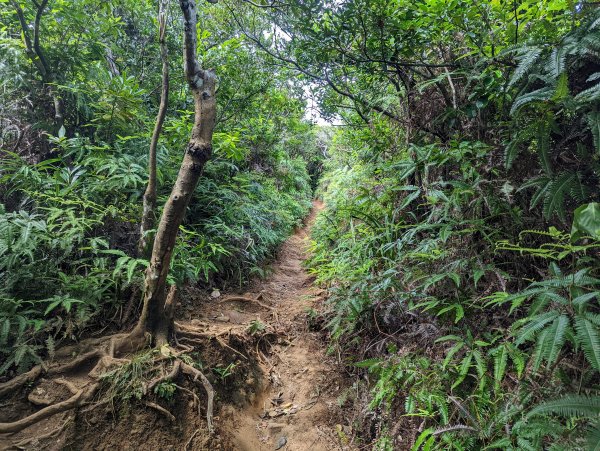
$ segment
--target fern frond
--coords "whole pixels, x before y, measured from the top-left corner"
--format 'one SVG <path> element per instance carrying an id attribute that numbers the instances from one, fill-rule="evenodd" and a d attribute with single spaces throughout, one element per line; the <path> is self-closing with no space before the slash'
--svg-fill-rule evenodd
<path id="1" fill-rule="evenodd" d="M 545 348 L 543 354 L 545 359 L 549 365 L 553 364 L 558 359 L 566 338 L 566 334 L 569 324 L 569 318 L 565 315 L 561 315 L 553 323 L 543 344 L 544 348 Z"/>
<path id="2" fill-rule="evenodd" d="M 587 361 L 597 370 L 600 370 L 600 338 L 598 332 L 598 327 L 586 318 L 579 315 L 575 317 L 575 322 L 574 326 L 576 331 L 575 338 L 578 345 L 582 348 Z"/>
<path id="3" fill-rule="evenodd" d="M 595 101 L 600 98 L 600 82 L 578 93 L 573 99 L 579 102 L 586 103 Z"/>
<path id="4" fill-rule="evenodd" d="M 587 446 L 588 451 L 600 451 L 600 424 L 596 423 L 595 425 L 589 428 L 586 436 Z"/>
<path id="5" fill-rule="evenodd" d="M 559 316 L 558 312 L 554 311 L 550 311 L 543 313 L 527 319 L 527 324 L 520 329 L 516 338 L 515 344 L 519 345 L 532 338 L 538 331 L 542 329 L 549 323 L 555 320 Z"/>
<path id="6" fill-rule="evenodd" d="M 527 413 L 526 417 L 528 418 L 533 416 L 555 414 L 564 417 L 576 416 L 579 417 L 596 417 L 600 412 L 600 396 L 594 396 L 576 395 L 572 394 L 540 404 Z"/>
<path id="7" fill-rule="evenodd" d="M 534 91 L 528 92 L 518 97 L 512 105 L 510 113 L 514 114 L 520 110 L 524 106 L 530 103 L 535 102 L 547 101 L 547 100 L 551 99 L 555 92 L 555 87 L 544 87 Z"/>
<path id="8" fill-rule="evenodd" d="M 532 47 L 526 52 L 521 55 L 519 64 L 512 77 L 509 83 L 509 86 L 512 86 L 518 82 L 532 69 L 535 64 L 539 59 L 542 53 L 542 49 L 538 47 Z"/>
<path id="9" fill-rule="evenodd" d="M 590 112 L 586 117 L 586 120 L 592 134 L 594 143 L 596 150 L 596 152 L 600 153 L 600 112 Z M 598 86 L 600 91 L 600 83 L 596 86 Z"/>
<path id="10" fill-rule="evenodd" d="M 550 155 L 550 122 L 545 120 L 541 120 L 538 124 L 536 136 L 537 142 L 537 151 L 540 162 L 543 169 L 547 176 L 552 177 L 553 173 L 551 160 Z"/>
<path id="11" fill-rule="evenodd" d="M 555 214 L 564 222 L 566 219 L 565 196 L 575 188 L 577 178 L 575 174 L 570 172 L 565 172 L 558 176 L 551 184 L 545 196 L 544 200 L 543 209 L 544 216 L 548 221 Z"/>
<path id="12" fill-rule="evenodd" d="M 563 74 L 565 70 L 566 55 L 568 47 L 564 46 L 555 47 L 552 52 L 549 59 L 549 64 L 548 66 L 552 75 L 556 78 Z"/>

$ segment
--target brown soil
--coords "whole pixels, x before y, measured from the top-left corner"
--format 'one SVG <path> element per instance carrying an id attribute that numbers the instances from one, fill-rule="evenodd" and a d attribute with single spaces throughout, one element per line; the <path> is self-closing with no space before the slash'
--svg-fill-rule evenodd
<path id="1" fill-rule="evenodd" d="M 279 449 L 289 451 L 349 450 L 350 428 L 339 404 L 348 387 L 340 364 L 327 353 L 327 340 L 322 333 L 309 330 L 311 314 L 322 300 L 325 293 L 313 285 L 311 278 L 301 265 L 307 253 L 308 231 L 321 205 L 316 202 L 307 224 L 284 243 L 266 278 L 251 282 L 244 293 L 208 293 L 190 289 L 183 292 L 177 311 L 179 328 L 195 330 L 196 338 L 180 338 L 180 345 L 194 347 L 189 356 L 202 362 L 205 374 L 216 390 L 214 421 L 216 432 L 212 437 L 208 433 L 206 419 L 206 394 L 193 381 L 180 378 L 173 381 L 181 387 L 170 402 L 151 394 L 141 400 L 122 404 L 102 403 L 107 393 L 100 391 L 95 400 L 77 411 L 66 412 L 41 421 L 16 434 L 0 434 L 0 449 L 51 450 L 132 450 L 141 446 L 150 450 L 223 450 L 258 451 Z M 41 379 L 0 402 L 0 423 L 14 421 L 41 409 L 30 401 L 51 396 L 54 403 L 71 396 L 66 387 L 51 380 Z M 69 374 L 69 381 L 78 387 L 86 383 L 85 368 L 81 368 L 81 375 Z M 159 405 L 175 417 L 175 422 L 164 412 L 148 406 L 148 402 Z M 169 363 L 160 368 L 163 375 L 169 372 Z M 192 392 L 197 394 L 200 406 L 200 415 Z M 197 339 L 200 330 L 203 338 Z"/>
<path id="2" fill-rule="evenodd" d="M 274 309 L 269 318 L 278 335 L 287 338 L 274 345 L 266 362 L 268 382 L 250 406 L 240 411 L 230 410 L 228 414 L 227 428 L 231 433 L 236 450 L 250 451 L 271 450 L 284 443 L 281 449 L 292 451 L 344 449 L 345 426 L 338 402 L 343 386 L 343 380 L 335 360 L 326 353 L 327 344 L 322 335 L 308 331 L 308 320 L 310 312 L 321 299 L 322 291 L 312 285 L 312 279 L 301 265 L 306 256 L 307 231 L 321 205 L 316 204 L 307 227 L 300 230 L 283 245 L 272 273 L 267 280 L 256 284 L 253 293 L 262 292 Z"/>

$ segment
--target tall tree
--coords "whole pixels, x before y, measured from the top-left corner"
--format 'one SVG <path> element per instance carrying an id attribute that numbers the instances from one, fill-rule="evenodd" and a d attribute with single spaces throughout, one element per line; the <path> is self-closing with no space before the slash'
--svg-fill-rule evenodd
<path id="1" fill-rule="evenodd" d="M 155 238 L 150 263 L 146 273 L 145 284 L 145 292 L 143 308 L 139 321 L 132 335 L 137 336 L 150 335 L 158 345 L 167 342 L 172 323 L 172 319 L 166 300 L 167 277 L 179 227 L 182 222 L 188 205 L 204 168 L 212 153 L 212 140 L 216 115 L 216 76 L 214 70 L 202 68 L 196 58 L 197 46 L 196 28 L 197 24 L 197 9 L 195 0 L 180 0 L 180 5 L 184 18 L 184 69 L 187 81 L 194 97 L 195 118 L 192 131 L 178 175 L 169 198 L 164 207 Z"/>

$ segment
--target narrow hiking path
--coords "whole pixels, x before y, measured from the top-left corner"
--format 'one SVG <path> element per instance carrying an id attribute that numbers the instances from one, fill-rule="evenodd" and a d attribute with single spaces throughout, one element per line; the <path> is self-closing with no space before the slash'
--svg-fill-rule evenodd
<path id="1" fill-rule="evenodd" d="M 273 330 L 278 338 L 265 355 L 257 349 L 263 381 L 248 380 L 248 386 L 258 386 L 257 390 L 245 394 L 251 405 L 241 409 L 226 405 L 221 408 L 219 420 L 223 431 L 230 436 L 235 450 L 254 451 L 279 449 L 293 451 L 349 449 L 345 436 L 348 431 L 338 400 L 344 388 L 340 368 L 335 359 L 326 353 L 327 343 L 320 333 L 309 331 L 308 314 L 322 299 L 323 291 L 313 285 L 313 280 L 302 265 L 306 257 L 309 231 L 322 204 L 316 201 L 306 226 L 300 229 L 283 244 L 270 274 L 266 279 L 253 281 L 244 296 L 226 295 L 213 304 L 220 307 L 204 314 L 209 320 L 209 330 L 217 335 L 256 320 Z"/>
<path id="2" fill-rule="evenodd" d="M 205 372 L 216 392 L 214 418 L 215 434 L 208 434 L 206 419 L 206 394 L 184 378 L 173 378 L 177 391 L 169 401 L 157 396 L 136 401 L 133 388 L 146 383 L 144 374 L 143 361 L 152 367 L 151 351 L 132 357 L 130 369 L 125 369 L 122 387 L 111 395 L 105 391 L 76 412 L 69 411 L 44 419 L 15 434 L 0 434 L 0 450 L 118 450 L 134 451 L 143 443 L 150 450 L 179 451 L 265 451 L 270 450 L 313 451 L 352 450 L 349 441 L 352 412 L 339 406 L 338 400 L 347 398 L 349 384 L 337 359 L 327 354 L 327 339 L 322 332 L 310 330 L 310 310 L 322 303 L 325 292 L 314 285 L 313 279 L 301 265 L 307 256 L 309 231 L 322 204 L 315 202 L 306 225 L 298 229 L 281 247 L 267 277 L 250 281 L 244 293 L 209 293 L 204 289 L 188 287 L 178 303 L 176 322 L 180 341 L 175 340 L 177 349 L 189 348 L 187 356 Z M 23 390 L 16 390 L 0 412 L 0 422 L 23 418 L 37 411 L 41 402 L 48 404 L 69 398 L 68 388 L 84 387 L 91 382 L 87 363 L 60 378 L 43 377 Z M 64 364 L 99 344 L 82 342 L 77 347 L 65 348 L 55 363 Z M 165 377 L 172 369 L 167 363 L 160 374 Z"/>

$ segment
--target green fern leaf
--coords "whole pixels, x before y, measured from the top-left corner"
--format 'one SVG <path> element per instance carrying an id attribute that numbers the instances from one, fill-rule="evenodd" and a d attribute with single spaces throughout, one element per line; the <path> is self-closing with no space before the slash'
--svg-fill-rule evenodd
<path id="1" fill-rule="evenodd" d="M 572 189 L 576 180 L 576 175 L 567 171 L 554 180 L 545 196 L 543 213 L 545 218 L 548 220 L 552 218 L 552 216 L 556 214 L 563 222 L 566 221 L 566 210 L 564 205 L 566 194 L 570 192 Z"/>
<path id="2" fill-rule="evenodd" d="M 600 396 L 567 395 L 566 396 L 540 404 L 527 413 L 526 417 L 528 418 L 533 416 L 542 415 L 555 414 L 564 417 L 576 416 L 579 417 L 596 417 L 600 412 Z"/>
<path id="3" fill-rule="evenodd" d="M 588 361 L 596 370 L 600 370 L 600 339 L 597 326 L 587 319 L 581 316 L 576 316 L 575 319 L 576 342 L 580 345 L 583 350 L 585 356 Z"/>
<path id="4" fill-rule="evenodd" d="M 518 97 L 513 104 L 510 113 L 514 114 L 520 110 L 524 106 L 530 103 L 535 102 L 547 101 L 547 100 L 551 99 L 555 92 L 555 87 L 545 87 L 534 91 L 526 93 Z"/>
<path id="5" fill-rule="evenodd" d="M 520 151 L 519 141 L 515 138 L 508 143 L 505 148 L 504 158 L 505 160 L 505 165 L 506 169 L 511 169 L 514 161 L 517 157 Z"/>
<path id="6" fill-rule="evenodd" d="M 555 311 L 549 311 L 544 313 L 543 313 L 527 319 L 527 324 L 521 328 L 516 338 L 515 344 L 520 345 L 526 341 L 532 338 L 537 332 L 545 327 L 549 323 L 555 320 L 559 315 L 559 313 Z"/>
<path id="7" fill-rule="evenodd" d="M 600 424 L 596 423 L 594 426 L 589 428 L 586 438 L 588 447 L 587 446 L 588 451 L 600 451 Z"/>
<path id="8" fill-rule="evenodd" d="M 564 344 L 569 323 L 569 318 L 565 315 L 561 315 L 555 320 L 550 329 L 544 342 L 544 348 L 545 346 L 544 354 L 548 365 L 553 364 L 558 358 Z"/>
<path id="9" fill-rule="evenodd" d="M 593 139 L 597 154 L 600 153 L 600 112 L 590 112 L 586 117 L 587 122 L 593 137 Z M 600 83 L 596 86 L 600 87 Z"/>
<path id="10" fill-rule="evenodd" d="M 509 86 L 512 86 L 522 79 L 533 67 L 540 57 L 542 53 L 542 49 L 537 47 L 531 48 L 520 56 L 520 61 L 518 66 L 510 80 Z"/>
<path id="11" fill-rule="evenodd" d="M 545 120 L 541 120 L 538 124 L 536 136 L 537 142 L 537 151 L 540 162 L 543 169 L 547 176 L 552 177 L 553 173 L 551 160 L 550 155 L 550 122 Z"/>
<path id="12" fill-rule="evenodd" d="M 564 75 L 565 68 L 566 54 L 569 47 L 561 46 L 559 47 L 555 47 L 552 52 L 549 59 L 549 66 L 550 72 L 554 78 L 558 78 Z"/>
<path id="13" fill-rule="evenodd" d="M 507 365 L 508 355 L 508 351 L 505 345 L 501 345 L 498 349 L 494 356 L 494 378 L 495 380 L 494 387 L 497 392 L 500 388 L 500 384 L 504 377 Z"/>

